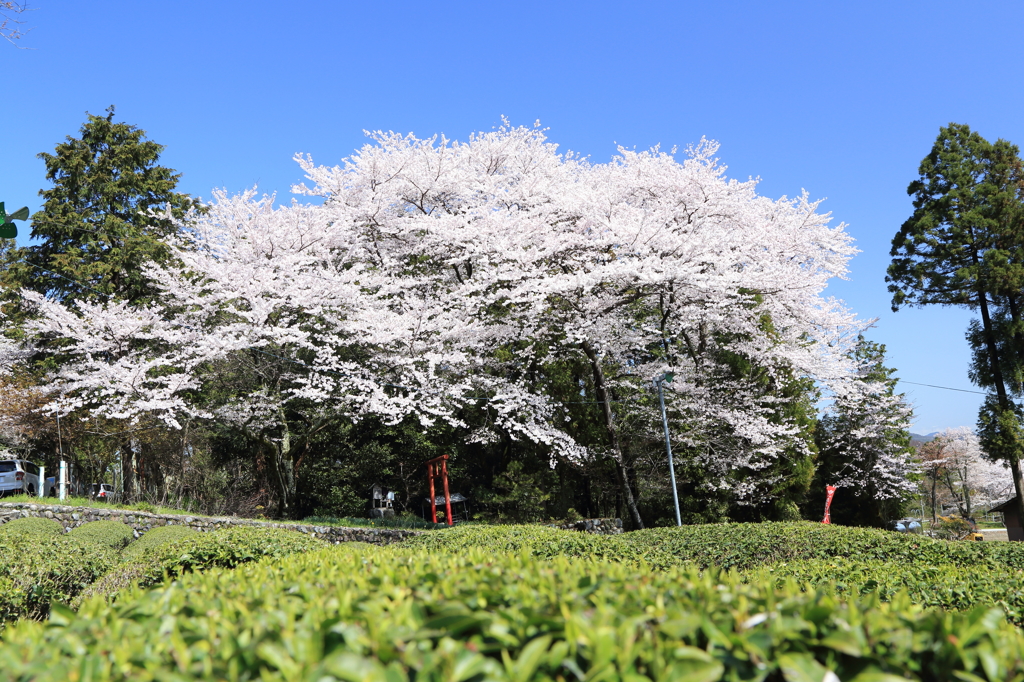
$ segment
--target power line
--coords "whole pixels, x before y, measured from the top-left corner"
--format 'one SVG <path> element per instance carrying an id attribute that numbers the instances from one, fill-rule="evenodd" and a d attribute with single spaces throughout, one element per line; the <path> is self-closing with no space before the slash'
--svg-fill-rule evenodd
<path id="1" fill-rule="evenodd" d="M 962 389 L 915 382 L 899 379 L 898 382 L 941 389 L 946 390 L 970 393 L 982 395 L 990 395 L 985 392 Z"/>

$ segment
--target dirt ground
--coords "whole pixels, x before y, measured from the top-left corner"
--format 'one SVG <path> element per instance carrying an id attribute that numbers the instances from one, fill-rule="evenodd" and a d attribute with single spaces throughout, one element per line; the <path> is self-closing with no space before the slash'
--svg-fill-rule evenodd
<path id="1" fill-rule="evenodd" d="M 985 541 L 1008 541 L 1007 532 L 1005 529 L 981 529 L 980 531 L 985 535 Z"/>

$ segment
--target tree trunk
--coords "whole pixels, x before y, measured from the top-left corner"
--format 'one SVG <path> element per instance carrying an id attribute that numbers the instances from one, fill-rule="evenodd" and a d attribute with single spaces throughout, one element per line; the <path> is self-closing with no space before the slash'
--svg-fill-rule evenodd
<path id="1" fill-rule="evenodd" d="M 123 446 L 122 453 L 122 469 L 125 503 L 134 503 L 141 500 L 141 486 L 140 469 L 142 464 L 140 454 L 136 449 L 135 443 L 129 441 Z"/>
<path id="2" fill-rule="evenodd" d="M 603 414 L 613 459 L 616 466 L 616 475 L 628 510 L 637 529 L 641 529 L 645 527 L 639 513 L 629 480 L 628 471 L 621 449 L 618 434 L 603 372 L 598 355 L 589 340 L 582 342 L 582 348 L 590 363 L 594 378 L 596 392 L 598 400 L 603 405 Z"/>
<path id="3" fill-rule="evenodd" d="M 1019 451 L 1015 449 L 1009 455 L 1009 462 L 1016 493 L 1016 503 L 1018 518 L 1024 519 L 1024 474 L 1022 474 Z M 1016 297 L 1011 295 L 1008 299 L 1014 331 L 1019 329 L 1020 317 L 1020 310 Z M 1019 333 L 1015 331 L 1013 336 L 1015 342 L 1013 346 L 1019 354 L 1024 350 L 1024 346 L 1020 345 L 1022 340 Z M 1004 396 L 1000 404 L 1000 409 L 1005 409 L 1002 401 L 1006 402 L 1008 408 L 1008 400 L 1005 396 L 1005 387 Z M 998 379 L 1002 380 L 1001 373 Z"/>
<path id="4" fill-rule="evenodd" d="M 295 470 L 292 460 L 292 435 L 283 408 L 279 405 L 278 410 L 280 434 L 280 438 L 276 443 L 264 434 L 261 439 L 264 450 L 268 455 L 270 475 L 278 496 L 278 503 L 276 513 L 276 518 L 287 518 L 294 510 L 294 503 L 296 496 L 296 483 Z"/>
<path id="5" fill-rule="evenodd" d="M 993 379 L 996 389 L 999 408 L 1001 413 L 1000 417 L 1010 411 L 1010 405 L 1005 385 L 994 331 L 988 308 L 987 297 L 983 288 L 979 286 L 978 295 L 978 300 Z M 1016 503 L 1018 518 L 1024 519 L 1024 478 L 1021 471 L 1020 462 L 1020 454 L 1015 446 L 1009 453 L 1000 453 L 1008 458 L 1016 492 Z"/>
<path id="6" fill-rule="evenodd" d="M 932 479 L 933 479 L 931 496 L 932 518 L 933 524 L 937 522 L 937 488 L 938 468 L 936 464 L 932 469 Z"/>
<path id="7" fill-rule="evenodd" d="M 275 514 L 276 518 L 286 518 L 293 513 L 296 494 L 296 482 L 292 465 L 289 456 L 290 450 L 284 442 L 276 443 L 267 438 L 263 438 L 262 443 L 264 451 L 267 455 L 271 479 L 274 485 L 278 500 L 277 508 Z"/>

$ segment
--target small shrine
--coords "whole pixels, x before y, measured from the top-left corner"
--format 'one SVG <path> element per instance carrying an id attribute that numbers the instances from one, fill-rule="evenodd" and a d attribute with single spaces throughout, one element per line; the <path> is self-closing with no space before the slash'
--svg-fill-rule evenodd
<path id="1" fill-rule="evenodd" d="M 391 491 L 385 491 L 381 485 L 376 484 L 372 488 L 372 494 L 370 514 L 370 518 L 393 518 L 395 515 L 394 505 L 395 493 Z"/>

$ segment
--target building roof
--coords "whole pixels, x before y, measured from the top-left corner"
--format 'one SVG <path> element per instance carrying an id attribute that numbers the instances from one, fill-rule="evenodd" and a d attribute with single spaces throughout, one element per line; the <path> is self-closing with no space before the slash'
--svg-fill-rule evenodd
<path id="1" fill-rule="evenodd" d="M 991 512 L 1004 512 L 1010 510 L 1011 505 L 1015 503 L 1017 497 L 1012 497 L 1004 502 L 1003 502 L 996 506 L 992 507 L 987 511 Z"/>

